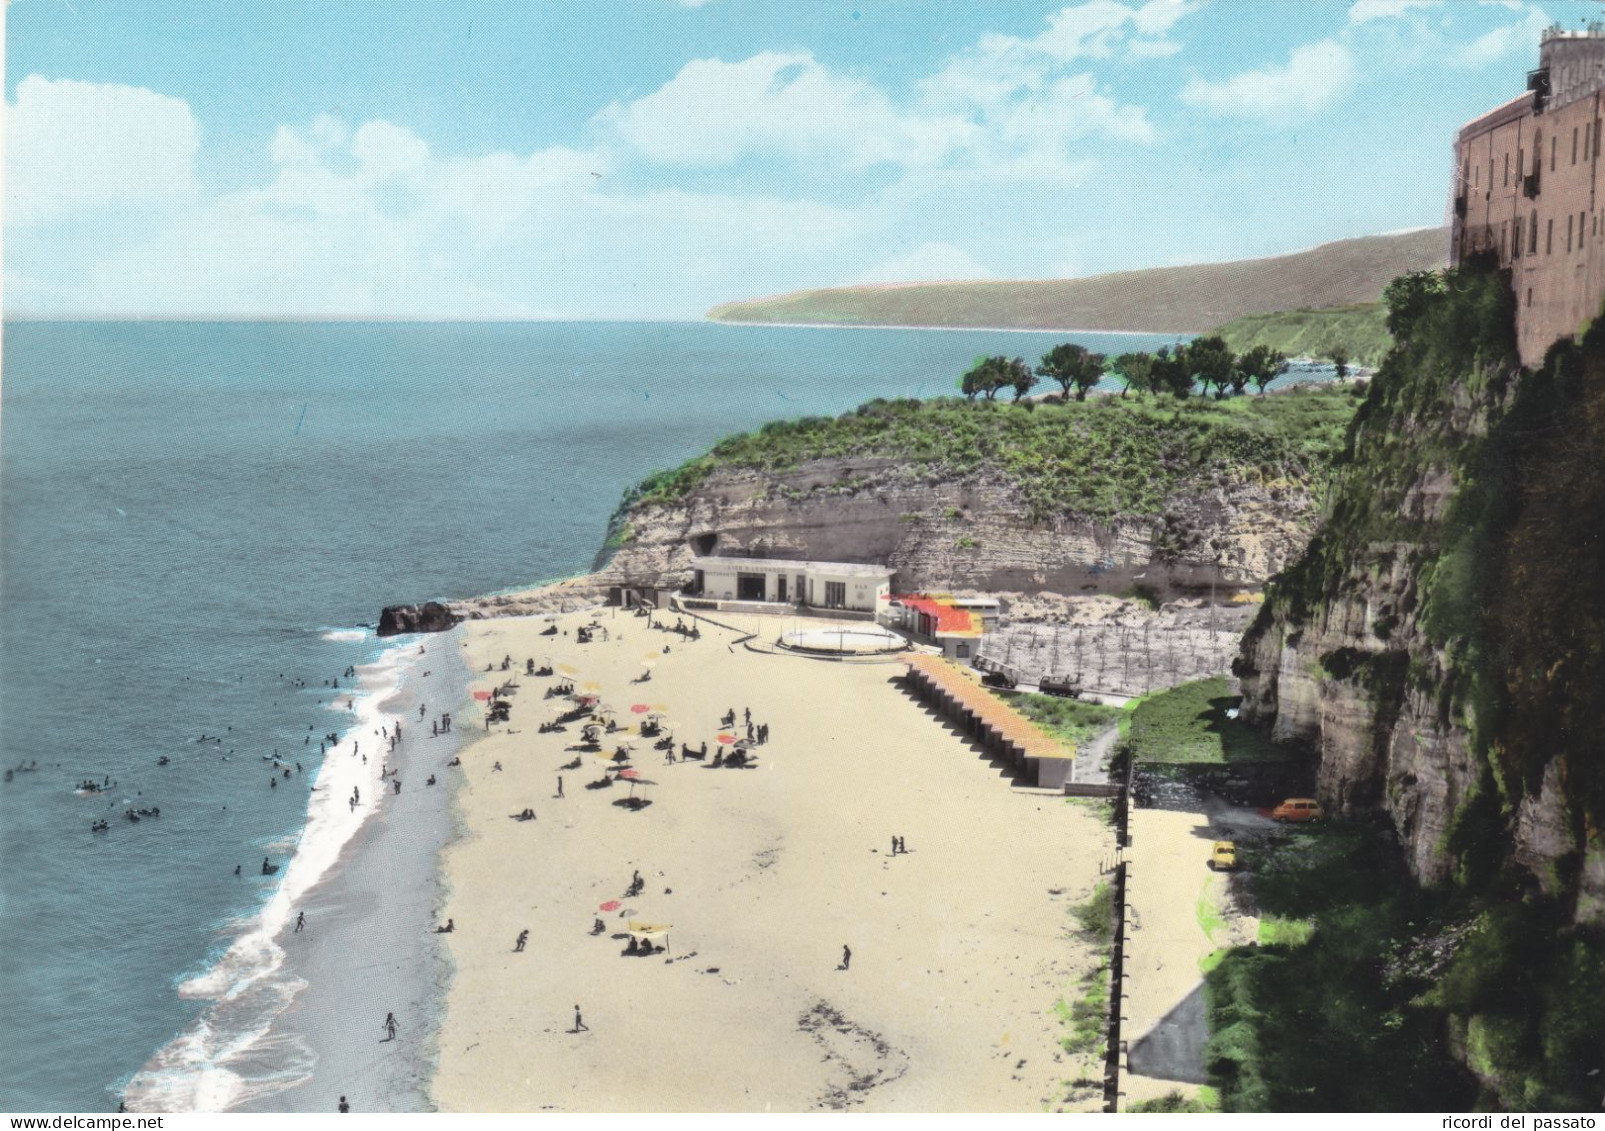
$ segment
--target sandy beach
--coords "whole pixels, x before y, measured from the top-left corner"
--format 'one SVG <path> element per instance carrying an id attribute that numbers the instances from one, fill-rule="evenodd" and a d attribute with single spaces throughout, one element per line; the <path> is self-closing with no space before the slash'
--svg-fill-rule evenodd
<path id="1" fill-rule="evenodd" d="M 741 629 L 773 640 L 787 619 L 720 617 L 731 629 L 703 625 L 703 639 L 688 643 L 623 610 L 468 622 L 460 632 L 476 692 L 516 679 L 510 723 L 484 732 L 481 702 L 457 718 L 479 736 L 463 749 L 456 797 L 465 832 L 444 851 L 441 914 L 456 921 L 447 940 L 454 968 L 431 1097 L 442 1111 L 818 1110 L 1097 1110 L 1100 1068 L 1063 1052 L 1055 1007 L 1094 959 L 1075 934 L 1069 908 L 1089 895 L 1113 835 L 1097 817 L 1062 797 L 1014 786 L 1006 773 L 899 689 L 900 663 L 838 663 L 748 650 Z M 552 680 L 523 675 L 524 659 L 553 664 L 634 728 L 644 708 L 662 711 L 677 740 L 718 749 L 719 718 L 729 708 L 773 729 L 754 769 L 717 768 L 694 761 L 669 765 L 650 740 L 610 734 L 633 742 L 648 808 L 623 808 L 626 784 L 591 790 L 605 763 L 570 751 L 581 732 L 537 733 L 566 701 L 542 698 Z M 669 924 L 666 953 L 626 958 L 629 921 Z M 594 617 L 609 630 L 607 641 L 580 645 L 573 630 Z M 636 869 L 646 885 L 638 897 L 623 898 Z M 905 837 L 908 853 L 891 856 L 892 836 Z M 574 1032 L 577 1003 L 587 1029 Z M 632 683 L 651 664 L 651 682 Z M 531 807 L 535 821 L 511 819 Z"/>

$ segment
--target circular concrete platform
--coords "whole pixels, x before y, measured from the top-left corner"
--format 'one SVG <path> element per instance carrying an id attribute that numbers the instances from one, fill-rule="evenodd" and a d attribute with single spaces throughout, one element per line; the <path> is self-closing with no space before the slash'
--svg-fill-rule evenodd
<path id="1" fill-rule="evenodd" d="M 804 653 L 838 655 L 879 655 L 905 650 L 908 646 L 904 638 L 893 632 L 875 625 L 840 626 L 794 629 L 783 634 L 778 642 L 781 648 Z"/>

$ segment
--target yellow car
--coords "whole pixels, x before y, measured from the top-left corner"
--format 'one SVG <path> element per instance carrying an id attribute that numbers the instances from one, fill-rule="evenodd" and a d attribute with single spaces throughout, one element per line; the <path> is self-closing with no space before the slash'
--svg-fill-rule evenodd
<path id="1" fill-rule="evenodd" d="M 1234 842 L 1228 841 L 1215 841 L 1212 845 L 1209 866 L 1214 870 L 1234 870 L 1237 865 Z"/>

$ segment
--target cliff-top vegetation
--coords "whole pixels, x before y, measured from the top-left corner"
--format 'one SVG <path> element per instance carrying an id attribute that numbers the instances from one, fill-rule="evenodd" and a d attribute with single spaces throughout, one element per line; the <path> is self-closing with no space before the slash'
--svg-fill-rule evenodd
<path id="1" fill-rule="evenodd" d="M 1120 516 L 1159 516 L 1174 493 L 1205 494 L 1214 487 L 1254 481 L 1273 491 L 1301 492 L 1323 478 L 1340 449 L 1356 400 L 1346 388 L 1310 388 L 1274 395 L 1204 399 L 1105 397 L 1083 402 L 1017 404 L 956 399 L 872 401 L 836 418 L 814 417 L 771 423 L 756 431 L 730 437 L 680 467 L 647 477 L 625 501 L 627 507 L 673 502 L 691 493 L 718 471 L 743 470 L 782 473 L 816 460 L 882 459 L 899 461 L 901 474 L 945 480 L 999 478 L 1021 491 L 1033 522 L 1068 514 L 1107 522 Z"/>

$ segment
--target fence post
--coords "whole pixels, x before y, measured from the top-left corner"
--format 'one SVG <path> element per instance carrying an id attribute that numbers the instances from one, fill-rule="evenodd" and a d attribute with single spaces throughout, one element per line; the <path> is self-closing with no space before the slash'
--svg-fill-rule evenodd
<path id="1" fill-rule="evenodd" d="M 1104 1111 L 1111 1114 L 1118 1111 L 1121 1046 L 1121 1023 L 1124 977 L 1124 951 L 1126 911 L 1127 863 L 1122 861 L 1116 865 L 1112 893 L 1114 909 L 1114 935 L 1110 961 L 1109 1009 L 1104 1087 Z"/>

